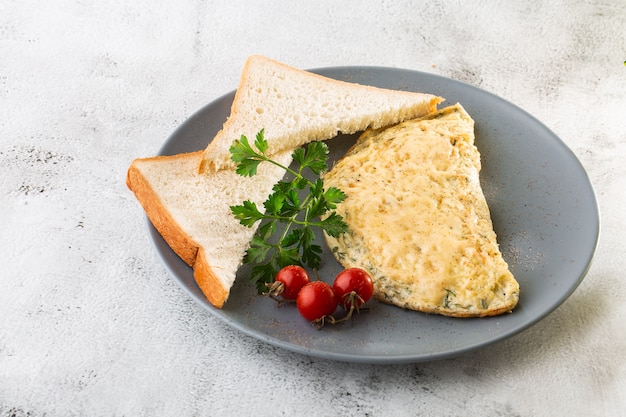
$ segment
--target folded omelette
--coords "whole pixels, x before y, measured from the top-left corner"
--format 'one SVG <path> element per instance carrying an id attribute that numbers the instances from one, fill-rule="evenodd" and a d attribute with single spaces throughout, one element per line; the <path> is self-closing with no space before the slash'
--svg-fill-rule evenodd
<path id="1" fill-rule="evenodd" d="M 519 287 L 499 249 L 488 206 L 479 182 L 480 154 L 474 143 L 474 122 L 461 105 L 455 104 L 423 117 L 383 129 L 366 131 L 349 151 L 324 177 L 325 187 L 336 186 L 348 196 L 335 210 L 348 223 L 349 231 L 337 238 L 324 236 L 336 259 L 344 266 L 365 268 L 372 276 L 375 287 L 374 297 L 383 302 L 418 311 L 456 317 L 479 317 L 496 315 L 512 311 L 519 301 Z"/>

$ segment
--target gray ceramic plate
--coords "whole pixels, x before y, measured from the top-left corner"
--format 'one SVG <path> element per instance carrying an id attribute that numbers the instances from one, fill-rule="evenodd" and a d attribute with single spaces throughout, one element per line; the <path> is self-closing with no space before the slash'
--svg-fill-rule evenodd
<path id="1" fill-rule="evenodd" d="M 516 334 L 541 320 L 565 301 L 581 282 L 590 265 L 599 237 L 599 216 L 596 198 L 588 177 L 576 157 L 559 138 L 532 116 L 509 102 L 475 87 L 435 75 L 400 69 L 373 67 L 338 67 L 312 70 L 332 78 L 387 88 L 431 93 L 447 98 L 446 104 L 461 103 L 476 121 L 476 144 L 482 156 L 481 182 L 492 213 L 492 217 L 502 251 L 521 287 L 521 301 L 513 313 L 491 318 L 475 319 L 456 319 L 408 311 L 375 302 L 369 302 L 369 311 L 348 322 L 319 331 L 301 318 L 293 306 L 278 308 L 274 302 L 256 294 L 245 268 L 241 269 L 228 301 L 222 310 L 211 307 L 193 280 L 192 270 L 177 257 L 150 225 L 150 233 L 157 250 L 172 275 L 196 302 L 231 326 L 245 334 L 282 348 L 308 355 L 337 360 L 368 363 L 405 363 L 447 358 L 484 347 Z M 233 91 L 202 108 L 179 127 L 160 150 L 165 155 L 203 149 L 226 120 L 234 96 Z M 354 141 L 354 136 L 327 142 L 331 150 L 331 159 L 338 159 Z M 327 250 L 320 273 L 330 281 L 341 268 Z"/>

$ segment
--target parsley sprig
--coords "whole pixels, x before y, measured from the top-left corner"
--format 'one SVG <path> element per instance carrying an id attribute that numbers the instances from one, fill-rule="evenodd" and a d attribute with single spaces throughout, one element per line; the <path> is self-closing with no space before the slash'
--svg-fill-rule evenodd
<path id="1" fill-rule="evenodd" d="M 236 164 L 236 172 L 243 176 L 254 176 L 260 163 L 267 162 L 285 169 L 291 179 L 279 181 L 263 205 L 265 210 L 261 211 L 254 202 L 247 200 L 240 205 L 230 207 L 234 216 L 243 226 L 252 227 L 258 222 L 262 221 L 243 260 L 246 263 L 252 265 L 251 277 L 260 293 L 267 290 L 266 284 L 273 282 L 276 274 L 282 267 L 295 264 L 316 269 L 320 266 L 322 247 L 314 243 L 315 236 L 314 228 L 322 228 L 329 236 L 337 237 L 348 229 L 342 217 L 332 210 L 347 197 L 342 191 L 334 187 L 325 188 L 320 175 L 327 170 L 328 147 L 322 142 L 312 142 L 305 147 L 296 149 L 293 153 L 293 159 L 298 167 L 294 169 L 284 166 L 270 158 L 267 154 L 268 145 L 263 129 L 257 133 L 253 148 L 244 134 L 230 148 L 231 158 Z M 308 179 L 304 174 L 313 174 L 317 179 Z M 284 229 L 278 225 L 284 223 Z"/>

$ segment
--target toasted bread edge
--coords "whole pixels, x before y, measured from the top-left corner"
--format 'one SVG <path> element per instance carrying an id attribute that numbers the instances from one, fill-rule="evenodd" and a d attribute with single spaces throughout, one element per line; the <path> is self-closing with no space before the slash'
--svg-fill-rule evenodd
<path id="1" fill-rule="evenodd" d="M 137 166 L 139 161 L 167 158 L 189 157 L 189 153 L 170 156 L 160 156 L 149 158 L 138 158 L 132 162 L 127 172 L 126 185 L 134 194 L 152 224 L 170 247 L 186 264 L 193 268 L 194 279 L 209 302 L 217 308 L 222 308 L 229 294 L 229 289 L 223 287 L 206 258 L 204 249 L 187 234 L 178 224 L 167 208 L 162 202 L 148 181 Z M 201 159 L 202 151 L 192 152 Z"/>

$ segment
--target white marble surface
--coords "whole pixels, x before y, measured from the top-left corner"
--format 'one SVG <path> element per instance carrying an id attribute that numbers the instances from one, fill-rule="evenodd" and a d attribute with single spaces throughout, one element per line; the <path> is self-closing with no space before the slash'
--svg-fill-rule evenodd
<path id="1" fill-rule="evenodd" d="M 0 0 L 0 416 L 155 416 L 308 415 L 331 416 L 620 416 L 626 407 L 626 259 L 624 255 L 626 186 L 626 5 L 623 1 L 490 2 L 484 5 L 463 1 L 270 1 L 105 0 Z M 594 183 L 600 204 L 603 230 L 595 261 L 583 283 L 559 309 L 529 330 L 478 352 L 443 361 L 393 366 L 373 366 L 334 362 L 294 354 L 241 335 L 196 305 L 172 280 L 150 244 L 142 211 L 124 184 L 126 169 L 134 157 L 154 155 L 168 135 L 198 108 L 236 87 L 244 59 L 257 52 L 301 68 L 347 65 L 383 65 L 425 71 L 464 81 L 495 93 L 529 111 L 559 135 L 578 156 Z"/>

